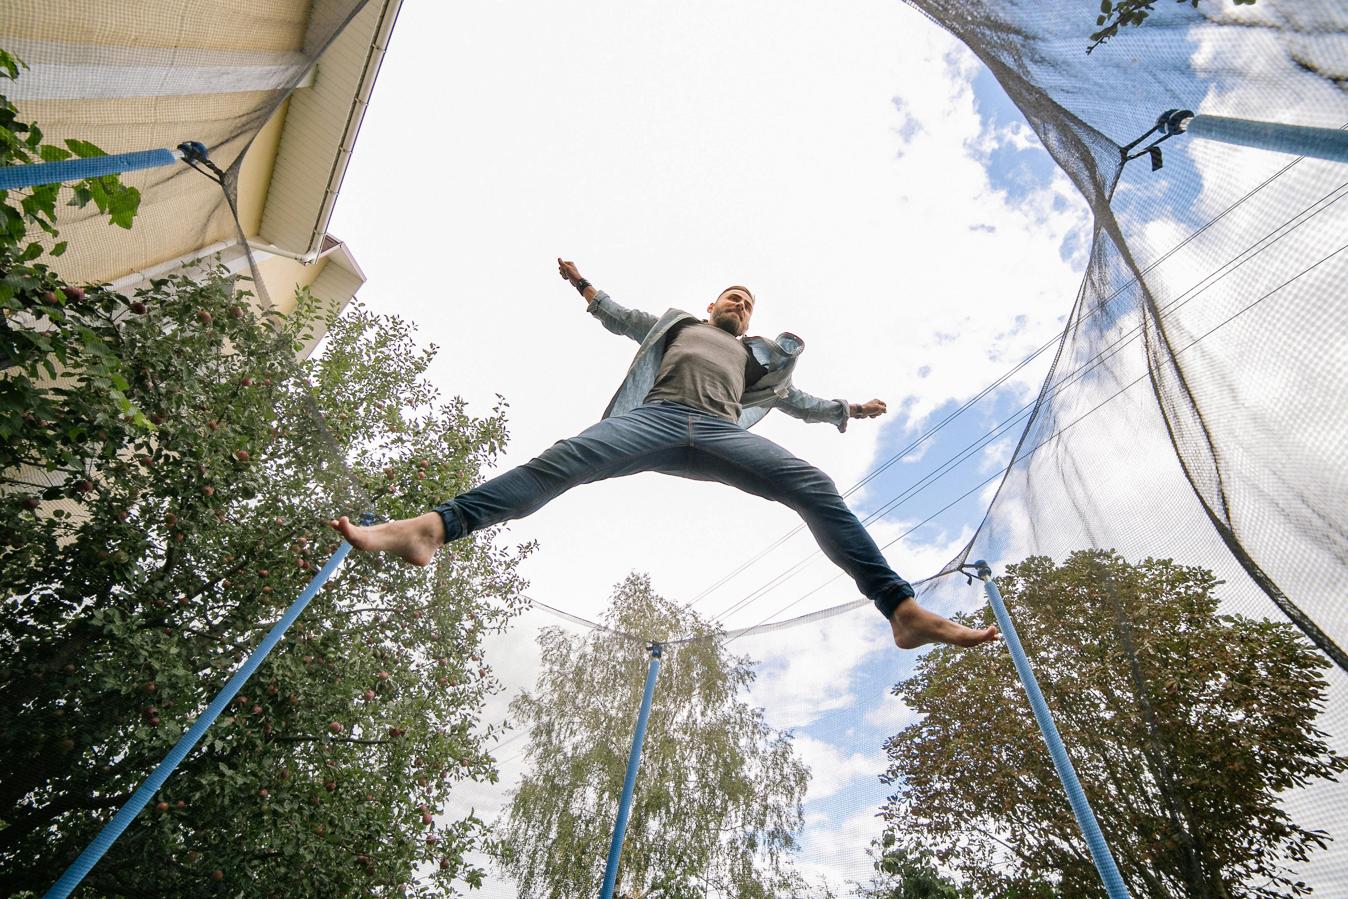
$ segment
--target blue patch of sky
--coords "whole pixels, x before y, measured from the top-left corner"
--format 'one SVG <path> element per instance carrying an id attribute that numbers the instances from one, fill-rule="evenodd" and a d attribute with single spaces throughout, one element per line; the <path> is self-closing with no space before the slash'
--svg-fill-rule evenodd
<path id="1" fill-rule="evenodd" d="M 1005 193 L 1011 201 L 1022 200 L 1032 193 L 1046 188 L 1052 181 L 1055 165 L 1049 154 L 1040 146 L 1020 147 L 1008 135 L 993 143 L 980 159 L 994 188 Z M 976 107 L 982 122 L 984 136 L 1004 135 L 1017 125 L 1028 126 L 1025 119 L 986 67 L 980 66 L 972 81 Z"/>
<path id="2" fill-rule="evenodd" d="M 903 564 L 906 543 L 947 543 L 980 521 L 985 510 L 982 495 L 990 483 L 995 484 L 1024 428 L 1027 399 L 1007 390 L 995 391 L 941 428 L 923 444 L 923 452 L 906 454 L 873 480 L 863 494 L 850 500 L 854 511 L 864 518 L 907 495 L 889 515 L 913 522 L 932 519 L 885 551 L 887 556 L 906 577 L 916 580 L 935 573 L 907 569 Z M 903 722 L 865 718 L 894 684 L 912 674 L 922 653 L 896 652 L 875 653 L 856 669 L 849 683 L 838 685 L 859 698 L 860 703 L 826 712 L 799 732 L 836 746 L 843 752 L 876 753 Z M 809 801 L 806 814 L 821 813 L 838 822 L 861 810 L 878 805 L 896 789 L 879 781 L 880 769 L 860 775 L 836 794 Z M 903 415 L 883 429 L 877 449 L 877 464 L 904 450 L 918 435 L 957 410 L 960 404 L 952 400 L 935 410 L 924 426 L 916 424 Z M 997 455 L 996 463 L 989 463 L 989 453 Z M 874 614 L 868 608 L 852 614 Z M 882 830 L 877 820 L 876 837 Z"/>
<path id="3" fill-rule="evenodd" d="M 880 753 L 886 740 L 897 733 L 908 722 L 877 715 L 868 720 L 866 715 L 878 706 L 896 683 L 912 675 L 923 652 L 901 652 L 897 651 L 873 654 L 855 670 L 849 683 L 838 685 L 839 692 L 847 690 L 860 699 L 858 703 L 824 712 L 811 724 L 795 731 L 833 746 L 845 758 L 855 753 L 870 757 Z M 804 808 L 806 815 L 823 814 L 839 824 L 859 812 L 880 806 L 896 788 L 879 780 L 887 765 L 883 765 L 859 774 L 834 793 L 807 801 Z M 879 838 L 883 826 L 876 818 L 873 837 Z M 852 614 L 877 614 L 872 610 L 864 609 Z"/>
<path id="4" fill-rule="evenodd" d="M 990 482 L 994 482 L 1024 428 L 1027 399 L 1010 389 L 994 391 L 947 423 L 923 442 L 920 449 L 902 457 L 873 479 L 859 498 L 853 497 L 853 509 L 863 518 L 882 513 L 884 519 L 911 522 L 917 528 L 885 552 L 902 570 L 903 543 L 945 544 L 981 520 L 984 509 L 982 494 Z M 916 425 L 903 413 L 881 431 L 875 467 L 902 452 L 915 438 L 956 411 L 961 404 L 952 398 L 936 409 L 922 425 Z M 917 580 L 935 572 L 902 571 L 905 576 Z"/>

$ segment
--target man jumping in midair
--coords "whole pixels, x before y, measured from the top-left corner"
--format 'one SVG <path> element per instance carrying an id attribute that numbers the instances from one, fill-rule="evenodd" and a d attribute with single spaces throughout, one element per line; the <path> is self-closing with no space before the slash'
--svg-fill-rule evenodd
<path id="1" fill-rule="evenodd" d="M 729 286 L 708 307 L 706 321 L 674 308 L 659 317 L 623 307 L 583 278 L 573 262 L 558 259 L 559 273 L 581 293 L 590 311 L 607 329 L 641 344 L 627 376 L 600 421 L 572 439 L 560 441 L 536 458 L 414 518 L 361 527 L 343 517 L 331 523 L 357 550 L 389 552 L 414 565 L 428 565 L 439 546 L 490 526 L 529 515 L 566 490 L 581 484 L 648 471 L 723 483 L 791 507 L 800 514 L 825 554 L 848 574 L 889 621 L 897 647 L 912 648 L 934 642 L 970 647 L 998 638 L 997 627 L 973 630 L 920 607 L 911 586 L 890 568 L 873 539 L 842 500 L 832 479 L 772 442 L 747 430 L 774 407 L 806 422 L 829 422 L 844 431 L 851 418 L 873 418 L 887 412 L 882 400 L 856 404 L 810 396 L 792 385 L 792 375 L 804 342 L 789 332 L 772 339 L 744 336 L 754 307 L 754 295 L 744 286 Z"/>

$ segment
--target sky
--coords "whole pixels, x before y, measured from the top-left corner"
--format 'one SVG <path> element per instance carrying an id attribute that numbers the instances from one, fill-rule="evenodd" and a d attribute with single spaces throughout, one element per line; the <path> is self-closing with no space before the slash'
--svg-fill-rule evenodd
<path id="1" fill-rule="evenodd" d="M 486 416 L 500 395 L 509 403 L 510 440 L 501 471 L 598 420 L 637 346 L 604 330 L 556 272 L 560 255 L 622 304 L 658 313 L 675 306 L 698 314 L 728 283 L 748 284 L 758 299 L 750 332 L 771 336 L 788 329 L 806 341 L 795 384 L 817 396 L 887 401 L 889 416 L 852 423 L 845 434 L 772 413 L 756 430 L 828 472 L 845 491 L 878 465 L 893 463 L 848 500 L 861 516 L 887 511 L 869 526 L 896 570 L 913 581 L 934 574 L 969 540 L 1023 426 L 1015 417 L 1035 396 L 1052 352 L 1037 357 L 936 438 L 913 444 L 925 431 L 1057 336 L 1078 293 L 1090 240 L 1090 212 L 984 67 L 959 43 L 902 3 L 866 0 L 826 10 L 803 3 L 548 2 L 405 3 L 329 227 L 348 245 L 368 276 L 360 301 L 417 323 L 420 341 L 440 348 L 430 379 Z M 531 597 L 585 618 L 599 618 L 614 586 L 631 571 L 649 572 L 657 592 L 716 616 L 733 628 L 829 608 L 858 598 L 853 586 L 820 558 L 803 530 L 762 553 L 798 525 L 791 511 L 725 487 L 650 474 L 579 488 L 504 531 L 503 541 L 541 545 L 523 567 Z M 794 731 L 799 752 L 816 773 L 806 805 L 800 869 L 837 887 L 870 873 L 864 846 L 877 835 L 884 739 L 913 719 L 886 689 L 910 670 L 914 656 L 894 651 L 884 619 L 866 607 L 823 623 L 744 639 L 733 648 L 760 660 L 752 696 L 773 726 Z M 531 683 L 536 628 L 560 622 L 533 611 L 487 657 L 512 690 Z M 523 764 L 519 740 L 500 751 L 502 785 L 462 790 L 459 803 L 491 818 Z M 1003 434 L 925 488 L 922 478 L 1005 421 Z M 981 590 L 941 592 L 944 612 L 981 605 Z M 513 895 L 493 872 L 483 896 Z M 1158 245 L 1189 224 L 1179 218 L 1156 233 Z"/>

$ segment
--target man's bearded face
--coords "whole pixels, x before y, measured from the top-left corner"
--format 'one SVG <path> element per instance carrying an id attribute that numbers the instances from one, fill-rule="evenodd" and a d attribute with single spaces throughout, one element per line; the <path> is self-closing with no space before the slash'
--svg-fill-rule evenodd
<path id="1" fill-rule="evenodd" d="M 738 337 L 746 333 L 754 305 L 752 294 L 745 288 L 737 286 L 726 289 L 708 308 L 709 322 L 725 331 L 733 336 Z"/>

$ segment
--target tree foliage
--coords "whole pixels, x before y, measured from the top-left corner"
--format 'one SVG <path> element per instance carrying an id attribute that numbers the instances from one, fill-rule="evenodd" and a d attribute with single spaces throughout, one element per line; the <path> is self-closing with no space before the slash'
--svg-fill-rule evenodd
<path id="1" fill-rule="evenodd" d="M 535 692 L 520 696 L 512 705 L 512 716 L 531 731 L 527 755 L 531 764 L 499 826 L 502 836 L 494 852 L 502 868 L 517 880 L 521 896 L 559 898 L 596 894 L 601 882 L 650 656 L 642 642 L 624 634 L 657 640 L 693 635 L 704 639 L 664 649 L 621 863 L 616 896 L 680 899 L 715 894 L 749 898 L 800 894 L 801 881 L 789 865 L 809 772 L 794 754 L 790 735 L 774 731 L 743 696 L 754 676 L 747 659 L 730 654 L 703 619 L 654 593 L 647 577 L 633 575 L 616 588 L 605 621 L 610 630 L 575 636 L 553 627 L 541 633 L 542 669 Z"/>
<path id="2" fill-rule="evenodd" d="M 1314 723 L 1325 700 L 1324 660 L 1289 624 L 1218 614 L 1217 582 L 1209 571 L 1152 558 L 1132 565 L 1109 551 L 1079 551 L 1059 566 L 1041 556 L 1010 566 L 999 583 L 1073 762 L 1129 888 L 1135 896 L 1266 897 L 1303 894 L 1286 865 L 1325 845 L 1330 836 L 1298 825 L 1278 802 L 1281 792 L 1344 772 L 1348 760 L 1330 750 Z M 936 650 L 923 657 L 913 675 L 894 689 L 922 718 L 886 742 L 890 764 L 885 781 L 897 786 L 882 813 L 902 846 L 929 848 L 968 883 L 989 894 L 1043 895 L 1050 884 L 1067 896 L 1104 895 L 1008 656 L 999 645 L 968 651 Z"/>
<path id="3" fill-rule="evenodd" d="M 873 859 L 875 873 L 870 884 L 859 887 L 855 895 L 861 899 L 972 899 L 973 893 L 942 875 L 925 849 L 908 847 L 899 843 L 893 834 L 887 832 L 867 850 Z"/>
<path id="4" fill-rule="evenodd" d="M 302 363 L 295 357 L 316 321 L 317 301 L 303 293 L 293 316 L 258 315 L 229 272 L 154 280 L 129 297 L 97 285 L 69 286 L 7 230 L 0 238 L 4 258 L 5 364 L 0 385 L 0 693 L 0 895 L 24 895 L 44 891 L 163 757 L 338 544 L 325 521 L 335 514 L 406 516 L 473 485 L 507 440 L 503 406 L 484 419 L 469 417 L 461 400 L 444 401 L 423 377 L 435 350 L 417 350 L 408 324 L 355 307 L 330 323 L 322 356 Z M 433 820 L 456 782 L 495 779 L 478 716 L 496 681 L 481 659 L 480 641 L 519 609 L 518 551 L 494 548 L 489 533 L 445 549 L 439 565 L 419 570 L 374 556 L 352 557 L 318 596 L 213 728 L 85 881 L 84 896 L 338 896 L 450 894 L 483 876 L 464 859 L 483 839 L 479 820 Z M 11 190 L 5 208 L 28 208 Z M 418 866 L 433 872 L 413 884 Z"/>
<path id="5" fill-rule="evenodd" d="M 1128 27 L 1140 27 L 1154 12 L 1154 8 L 1158 0 L 1101 0 L 1096 23 L 1099 29 L 1090 35 L 1091 44 L 1086 48 L 1088 53 L 1119 34 L 1122 29 Z M 1181 4 L 1188 3 L 1192 8 L 1197 9 L 1199 0 L 1175 0 Z M 1257 0 L 1233 0 L 1235 5 L 1253 5 Z"/>
<path id="6" fill-rule="evenodd" d="M 125 395 L 121 361 L 107 344 L 79 328 L 45 327 L 47 323 L 62 324 L 68 315 L 92 312 L 111 314 L 110 297 L 86 298 L 84 289 L 63 283 L 43 257 L 59 257 L 67 250 L 57 231 L 58 203 L 68 194 L 65 206 L 84 207 L 91 202 L 115 224 L 128 229 L 139 207 L 140 192 L 123 184 L 115 174 L 69 184 L 48 184 L 25 190 L 0 190 L 0 367 L 7 368 L 22 359 L 28 367 L 55 379 L 59 367 L 77 366 L 135 426 L 145 424 Z M 103 150 L 85 141 L 67 140 L 68 149 L 47 144 L 38 125 L 21 120 L 19 110 L 0 94 L 0 166 L 18 166 L 57 161 L 75 156 L 103 156 Z M 6 414 L 0 415 L 0 470 L 14 464 L 8 441 L 15 439 L 12 414 L 39 400 L 38 394 L 14 389 L 22 384 L 9 383 L 5 390 Z M 0 48 L 0 83 L 18 78 L 24 63 Z M 10 328 L 11 318 L 26 321 L 40 327 Z"/>

